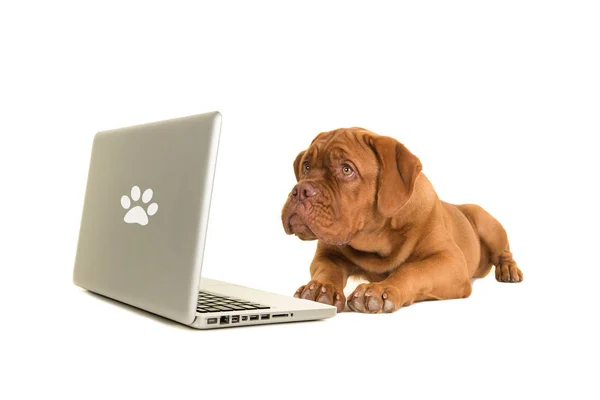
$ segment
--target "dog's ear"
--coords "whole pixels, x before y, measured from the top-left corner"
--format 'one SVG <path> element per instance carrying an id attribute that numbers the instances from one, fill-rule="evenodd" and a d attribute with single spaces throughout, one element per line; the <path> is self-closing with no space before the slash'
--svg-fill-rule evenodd
<path id="1" fill-rule="evenodd" d="M 294 171 L 297 181 L 301 180 L 300 179 L 301 172 L 300 169 L 300 163 L 306 151 L 301 151 L 297 156 L 294 162 Z"/>
<path id="2" fill-rule="evenodd" d="M 402 144 L 390 137 L 380 136 L 370 137 L 370 144 L 378 158 L 380 168 L 378 181 L 377 198 L 377 206 L 380 213 L 386 217 L 390 217 L 397 213 L 406 203 L 410 198 L 413 192 L 416 179 L 422 169 L 422 165 L 419 159 L 413 154 Z"/>

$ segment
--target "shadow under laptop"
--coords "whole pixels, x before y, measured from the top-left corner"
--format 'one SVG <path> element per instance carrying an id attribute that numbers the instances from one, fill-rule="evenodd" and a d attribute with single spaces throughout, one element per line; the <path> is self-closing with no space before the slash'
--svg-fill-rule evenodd
<path id="1" fill-rule="evenodd" d="M 163 324 L 181 329 L 187 330 L 192 328 L 161 316 L 135 307 L 125 303 L 104 296 L 87 290 L 82 290 L 89 296 L 102 301 L 121 308 L 139 316 L 152 319 L 158 322 Z"/>
<path id="2" fill-rule="evenodd" d="M 185 325 L 145 310 L 140 309 L 130 305 L 93 292 L 82 289 L 88 296 L 121 308 L 144 318 L 149 318 L 166 325 L 188 331 L 194 331 L 198 329 Z M 271 325 L 280 325 L 278 326 L 295 325 L 296 323 L 311 324 L 325 323 L 325 320 L 311 320 L 305 321 L 289 321 L 285 323 L 277 324 L 238 325 L 231 325 L 226 327 L 215 329 L 206 329 L 201 331 L 207 332 L 212 331 L 220 331 L 223 329 L 234 328 L 250 328 L 265 327 Z"/>

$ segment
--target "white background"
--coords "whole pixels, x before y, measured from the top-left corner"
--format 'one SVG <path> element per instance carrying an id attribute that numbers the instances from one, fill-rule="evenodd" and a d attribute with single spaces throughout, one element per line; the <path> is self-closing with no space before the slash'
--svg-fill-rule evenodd
<path id="1" fill-rule="evenodd" d="M 338 3 L 322 2 L 201 2 L 156 6 L 148 2 L 77 2 L 3 3 L 0 7 L 0 77 L 1 271 L 0 398 L 159 398 L 247 396 L 265 398 L 537 398 L 552 395 L 562 398 L 598 398 L 598 259 L 597 148 L 593 144 L 600 131 L 600 12 L 596 1 L 439 1 Z M 201 332 L 102 299 L 72 285 L 71 278 L 92 139 L 101 130 L 214 110 L 222 111 L 224 121 L 204 273 L 210 277 L 290 295 L 309 279 L 308 269 L 316 243 L 285 236 L 280 220 L 280 210 L 295 181 L 291 162 L 318 132 L 356 125 L 399 139 L 418 156 L 441 198 L 454 203 L 480 203 L 504 224 L 516 259 L 526 276 L 523 284 L 497 284 L 492 275 L 475 283 L 470 299 L 416 304 L 391 315 L 342 314 L 328 321 Z"/>

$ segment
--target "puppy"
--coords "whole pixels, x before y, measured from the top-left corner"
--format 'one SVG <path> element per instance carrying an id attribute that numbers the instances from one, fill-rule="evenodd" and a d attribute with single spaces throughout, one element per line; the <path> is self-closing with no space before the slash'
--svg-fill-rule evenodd
<path id="1" fill-rule="evenodd" d="M 471 279 L 486 277 L 494 264 L 496 280 L 503 282 L 521 282 L 524 276 L 513 259 L 505 230 L 497 220 L 476 204 L 453 205 L 440 200 L 430 182 L 423 173 L 420 160 L 403 145 L 391 137 L 381 136 L 361 128 L 349 128 L 320 133 L 307 150 L 300 152 L 293 163 L 297 181 L 282 210 L 282 223 L 287 234 L 294 234 L 302 240 L 318 240 L 317 249 L 310 268 L 311 281 L 297 290 L 294 296 L 336 306 L 340 313 L 346 303 L 344 288 L 350 276 L 360 276 L 371 283 L 359 285 L 349 297 L 347 304 L 352 311 L 368 313 L 391 313 L 416 301 L 467 298 L 471 293 Z"/>

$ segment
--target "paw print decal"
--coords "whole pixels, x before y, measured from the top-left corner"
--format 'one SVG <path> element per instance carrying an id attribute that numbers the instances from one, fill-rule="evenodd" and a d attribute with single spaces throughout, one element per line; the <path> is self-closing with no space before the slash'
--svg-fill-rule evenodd
<path id="1" fill-rule="evenodd" d="M 131 188 L 130 197 L 126 195 L 121 197 L 121 204 L 124 209 L 129 210 L 124 217 L 124 221 L 129 224 L 136 223 L 143 226 L 147 225 L 149 222 L 149 217 L 155 215 L 158 210 L 158 204 L 155 202 L 147 205 L 152 200 L 153 194 L 153 190 L 149 188 L 145 190 L 141 196 L 141 200 L 143 204 L 137 204 L 140 199 L 141 190 L 138 186 L 134 186 Z M 147 208 L 143 208 L 147 206 Z"/>

